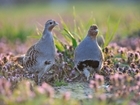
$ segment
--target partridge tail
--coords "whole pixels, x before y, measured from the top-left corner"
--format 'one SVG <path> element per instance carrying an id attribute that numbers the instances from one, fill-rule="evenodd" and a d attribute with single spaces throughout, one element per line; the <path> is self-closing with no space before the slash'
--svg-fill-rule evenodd
<path id="1" fill-rule="evenodd" d="M 25 54 L 21 55 L 18 55 L 12 58 L 13 60 L 13 61 L 17 62 L 21 65 L 23 66 L 23 59 L 25 56 Z"/>

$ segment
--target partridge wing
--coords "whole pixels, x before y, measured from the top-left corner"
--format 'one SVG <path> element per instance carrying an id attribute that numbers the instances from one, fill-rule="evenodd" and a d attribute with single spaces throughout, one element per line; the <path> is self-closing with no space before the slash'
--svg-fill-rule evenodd
<path id="1" fill-rule="evenodd" d="M 24 59 L 24 64 L 25 62 L 26 67 L 30 67 L 36 64 L 39 51 L 37 50 L 36 50 L 35 46 L 31 46 L 27 52 Z"/>

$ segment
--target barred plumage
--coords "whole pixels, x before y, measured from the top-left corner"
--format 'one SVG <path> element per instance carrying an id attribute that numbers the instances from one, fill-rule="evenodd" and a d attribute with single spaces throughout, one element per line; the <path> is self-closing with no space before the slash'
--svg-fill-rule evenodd
<path id="1" fill-rule="evenodd" d="M 26 54 L 24 58 L 24 67 L 27 68 L 28 68 L 36 64 L 37 60 L 35 59 L 38 57 L 39 51 L 35 50 L 35 46 L 31 46 L 33 47 L 30 47 Z"/>

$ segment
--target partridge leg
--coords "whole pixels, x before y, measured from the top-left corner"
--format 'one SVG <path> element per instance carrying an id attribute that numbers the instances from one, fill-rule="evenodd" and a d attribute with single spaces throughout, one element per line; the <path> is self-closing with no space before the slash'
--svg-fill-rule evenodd
<path id="1" fill-rule="evenodd" d="M 84 68 L 83 74 L 86 76 L 87 80 L 88 81 L 89 81 L 90 75 L 90 73 L 87 68 Z"/>
<path id="2" fill-rule="evenodd" d="M 41 80 L 44 74 L 44 71 L 41 71 L 40 73 L 39 71 L 38 78 L 37 84 L 40 85 L 41 85 L 42 81 Z"/>

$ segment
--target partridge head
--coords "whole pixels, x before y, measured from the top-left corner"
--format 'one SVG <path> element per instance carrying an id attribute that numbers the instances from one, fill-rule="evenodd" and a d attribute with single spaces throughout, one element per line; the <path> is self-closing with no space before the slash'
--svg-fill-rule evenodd
<path id="1" fill-rule="evenodd" d="M 88 30 L 88 34 L 86 34 L 90 37 L 91 37 L 92 40 L 96 40 L 98 32 L 99 31 L 97 25 L 93 25 L 89 27 L 91 28 Z"/>

